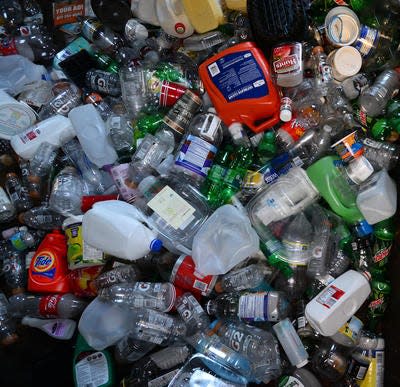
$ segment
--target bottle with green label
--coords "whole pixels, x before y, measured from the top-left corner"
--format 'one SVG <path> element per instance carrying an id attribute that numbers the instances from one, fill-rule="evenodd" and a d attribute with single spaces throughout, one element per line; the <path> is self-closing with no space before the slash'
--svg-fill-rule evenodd
<path id="1" fill-rule="evenodd" d="M 393 218 L 389 218 L 374 225 L 373 239 L 372 254 L 372 266 L 381 270 L 385 271 L 386 267 L 393 244 L 395 236 L 395 227 Z"/>
<path id="2" fill-rule="evenodd" d="M 321 383 L 318 380 L 311 372 L 304 368 L 300 368 L 293 371 L 291 375 L 285 375 L 280 377 L 278 387 L 322 387 Z"/>
<path id="3" fill-rule="evenodd" d="M 75 387 L 84 387 L 88 386 L 95 387 L 111 387 L 116 385 L 112 356 L 107 350 L 97 351 L 88 345 L 84 338 L 79 333 L 77 340 L 73 358 L 73 374 Z"/>

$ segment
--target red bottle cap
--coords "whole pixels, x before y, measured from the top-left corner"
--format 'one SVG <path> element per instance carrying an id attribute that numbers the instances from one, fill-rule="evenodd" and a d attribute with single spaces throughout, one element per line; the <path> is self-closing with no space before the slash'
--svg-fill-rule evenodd
<path id="1" fill-rule="evenodd" d="M 115 195 L 97 195 L 83 196 L 81 202 L 81 208 L 82 212 L 85 212 L 92 208 L 93 204 L 97 202 L 111 200 L 116 200 L 118 199 L 118 195 L 114 194 Z"/>

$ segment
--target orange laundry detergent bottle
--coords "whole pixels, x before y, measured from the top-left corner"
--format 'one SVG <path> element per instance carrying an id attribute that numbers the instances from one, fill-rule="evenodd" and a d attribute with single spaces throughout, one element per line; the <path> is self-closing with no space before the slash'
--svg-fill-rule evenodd
<path id="1" fill-rule="evenodd" d="M 257 134 L 279 123 L 280 100 L 278 91 L 272 80 L 268 62 L 259 48 L 252 42 L 244 42 L 228 48 L 213 56 L 201 64 L 199 68 L 200 77 L 209 96 L 219 116 L 228 127 L 232 135 L 243 123 Z"/>
<path id="2" fill-rule="evenodd" d="M 41 243 L 32 259 L 29 270 L 28 281 L 28 290 L 34 292 L 67 293 L 71 290 L 68 276 L 69 272 L 67 262 L 67 244 L 65 235 L 60 230 L 53 230 L 51 233 L 47 234 Z"/>

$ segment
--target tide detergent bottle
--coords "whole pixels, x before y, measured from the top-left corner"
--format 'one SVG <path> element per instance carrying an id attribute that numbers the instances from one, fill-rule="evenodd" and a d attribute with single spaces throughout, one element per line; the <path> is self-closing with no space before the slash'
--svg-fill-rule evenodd
<path id="1" fill-rule="evenodd" d="M 28 290 L 33 292 L 56 293 L 67 293 L 71 290 L 68 278 L 67 253 L 67 245 L 65 236 L 60 230 L 53 230 L 51 233 L 47 234 L 41 243 L 32 259 L 29 270 L 28 281 Z"/>
<path id="2" fill-rule="evenodd" d="M 257 134 L 277 124 L 279 120 L 280 101 L 278 92 L 271 78 L 268 62 L 259 48 L 252 42 L 244 42 L 228 48 L 213 56 L 200 65 L 199 70 L 200 77 L 209 96 L 219 116 L 228 127 L 231 134 L 237 129 L 238 125 L 244 124 Z"/>

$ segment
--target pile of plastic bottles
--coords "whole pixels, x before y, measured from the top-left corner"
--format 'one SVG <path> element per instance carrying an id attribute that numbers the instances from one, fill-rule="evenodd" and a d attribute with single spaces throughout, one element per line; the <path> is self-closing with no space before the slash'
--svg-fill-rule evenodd
<path id="1" fill-rule="evenodd" d="M 52 2 L 52 14 L 48 18 L 35 0 L 3 0 L 0 5 L 0 177 L 1 275 L 3 287 L 0 296 L 0 343 L 7 347 L 18 341 L 20 324 L 42 330 L 55 339 L 76 341 L 73 369 L 75 386 L 244 386 L 254 383 L 314 387 L 323 385 L 373 387 L 383 386 L 384 340 L 382 322 L 392 289 L 386 273 L 395 234 L 394 216 L 397 208 L 396 170 L 400 155 L 400 99 L 395 99 L 400 86 L 399 32 L 395 20 L 400 10 L 399 0 L 304 1 L 260 0 L 117 0 Z M 127 369 L 122 380 L 116 380 L 115 369 Z"/>

